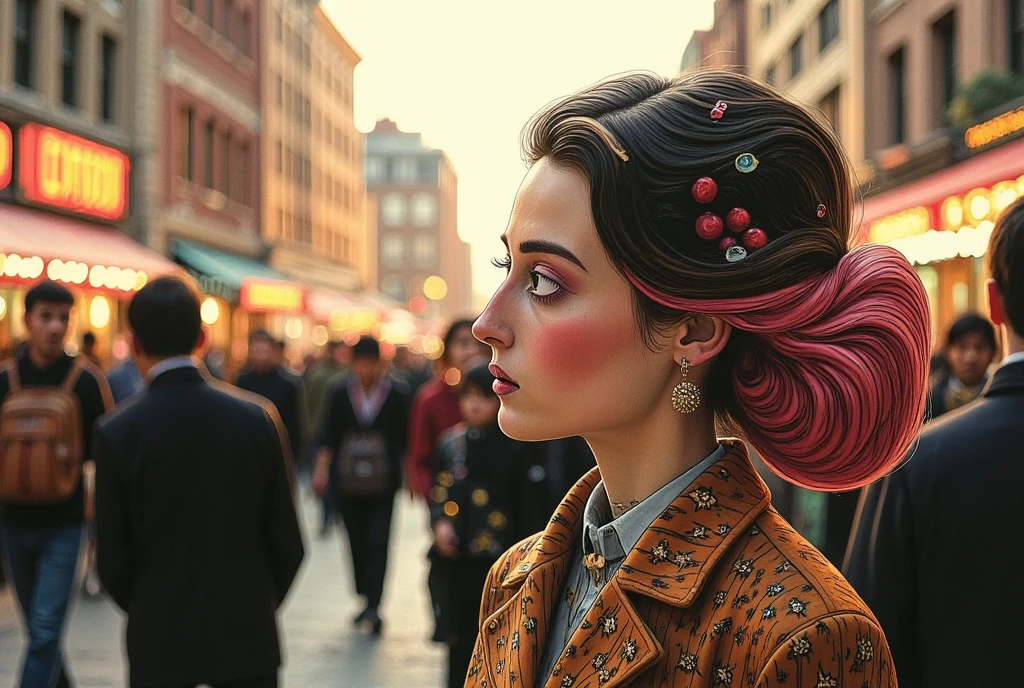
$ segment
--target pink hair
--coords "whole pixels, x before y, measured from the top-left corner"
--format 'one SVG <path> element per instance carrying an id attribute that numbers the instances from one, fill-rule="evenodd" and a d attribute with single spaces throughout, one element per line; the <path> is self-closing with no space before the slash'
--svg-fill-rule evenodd
<path id="1" fill-rule="evenodd" d="M 929 306 L 921 281 L 901 254 L 885 246 L 864 246 L 848 252 L 834 269 L 788 288 L 748 298 L 705 300 L 671 297 L 654 291 L 630 274 L 629 278 L 635 287 L 660 305 L 721 318 L 736 328 L 755 335 L 734 375 L 735 393 L 745 418 L 739 419 L 747 438 L 768 466 L 790 482 L 806 488 L 831 491 L 849 490 L 875 481 L 895 469 L 905 457 L 922 423 L 926 399 L 930 340 Z"/>

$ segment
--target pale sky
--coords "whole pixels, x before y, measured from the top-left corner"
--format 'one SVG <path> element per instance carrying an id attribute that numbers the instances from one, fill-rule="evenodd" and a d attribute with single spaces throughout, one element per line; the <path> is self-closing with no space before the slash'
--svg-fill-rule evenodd
<path id="1" fill-rule="evenodd" d="M 474 291 L 487 299 L 504 275 L 490 264 L 490 258 L 504 253 L 498 238 L 504 230 L 518 186 L 526 171 L 519 152 L 519 133 L 530 116 L 549 102 L 609 75 L 636 69 L 648 69 L 664 75 L 675 75 L 692 31 L 712 25 L 713 0 L 522 0 L 502 3 L 454 0 L 322 0 L 322 6 L 363 59 L 355 72 L 355 114 L 357 127 L 366 133 L 380 117 L 389 117 L 404 131 L 422 133 L 426 144 L 446 151 L 458 173 L 458 219 L 460 236 L 472 245 Z"/>

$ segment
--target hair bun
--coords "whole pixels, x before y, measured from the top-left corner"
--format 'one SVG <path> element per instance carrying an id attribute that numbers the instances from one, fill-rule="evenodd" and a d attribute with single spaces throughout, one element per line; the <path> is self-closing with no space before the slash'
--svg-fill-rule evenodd
<path id="1" fill-rule="evenodd" d="M 834 269 L 789 288 L 750 299 L 715 304 L 730 307 L 716 312 L 737 328 L 755 334 L 733 378 L 742 418 L 737 419 L 765 463 L 787 480 L 805 488 L 833 491 L 846 490 L 869 484 L 897 467 L 914 441 L 922 421 L 926 396 L 930 340 L 929 306 L 922 283 L 904 257 L 889 247 L 869 245 L 848 252 Z"/>

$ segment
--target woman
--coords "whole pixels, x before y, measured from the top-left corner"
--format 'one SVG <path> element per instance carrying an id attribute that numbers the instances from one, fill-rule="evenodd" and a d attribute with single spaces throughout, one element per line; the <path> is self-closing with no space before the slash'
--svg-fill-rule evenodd
<path id="1" fill-rule="evenodd" d="M 540 440 L 579 434 L 587 439 L 599 464 L 568 493 L 544 532 L 513 547 L 493 566 L 483 595 L 480 630 L 467 686 L 869 686 L 896 685 L 889 651 L 876 619 L 835 569 L 770 507 L 770 494 L 751 466 L 744 441 L 718 438 L 716 424 L 748 442 L 772 469 L 798 486 L 841 491 L 872 482 L 899 465 L 922 419 L 929 346 L 928 308 L 924 291 L 911 266 L 895 251 L 875 246 L 848 251 L 854 230 L 851 178 L 839 144 L 827 126 L 769 86 L 732 73 L 707 71 L 667 78 L 639 73 L 610 79 L 550 106 L 528 125 L 523 142 L 531 168 L 518 193 L 505 236 L 507 277 L 474 327 L 474 334 L 492 347 L 502 430 L 515 439 Z"/>
<path id="2" fill-rule="evenodd" d="M 450 326 L 443 339 L 442 373 L 434 381 L 424 386 L 416 395 L 411 412 L 407 461 L 407 483 L 411 492 L 426 500 L 434 479 L 436 453 L 441 435 L 462 420 L 458 399 L 459 384 L 463 373 L 488 354 L 485 348 L 472 335 L 473 320 L 456 320 Z"/>

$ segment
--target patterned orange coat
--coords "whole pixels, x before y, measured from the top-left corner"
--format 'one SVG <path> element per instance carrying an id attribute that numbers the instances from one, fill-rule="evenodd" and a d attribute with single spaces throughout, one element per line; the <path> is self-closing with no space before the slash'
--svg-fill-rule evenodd
<path id="1" fill-rule="evenodd" d="M 703 474 L 647 529 L 576 630 L 549 680 L 538 675 L 548 639 L 548 624 L 560 596 L 574 548 L 579 546 L 584 505 L 600 478 L 597 468 L 584 476 L 561 503 L 545 531 L 510 549 L 493 567 L 483 594 L 480 631 L 465 686 L 475 688 L 544 688 L 699 687 L 886 688 L 897 685 L 888 645 L 876 619 L 841 575 L 770 506 L 770 493 L 752 467 L 743 443 L 733 442 L 730 451 Z"/>

